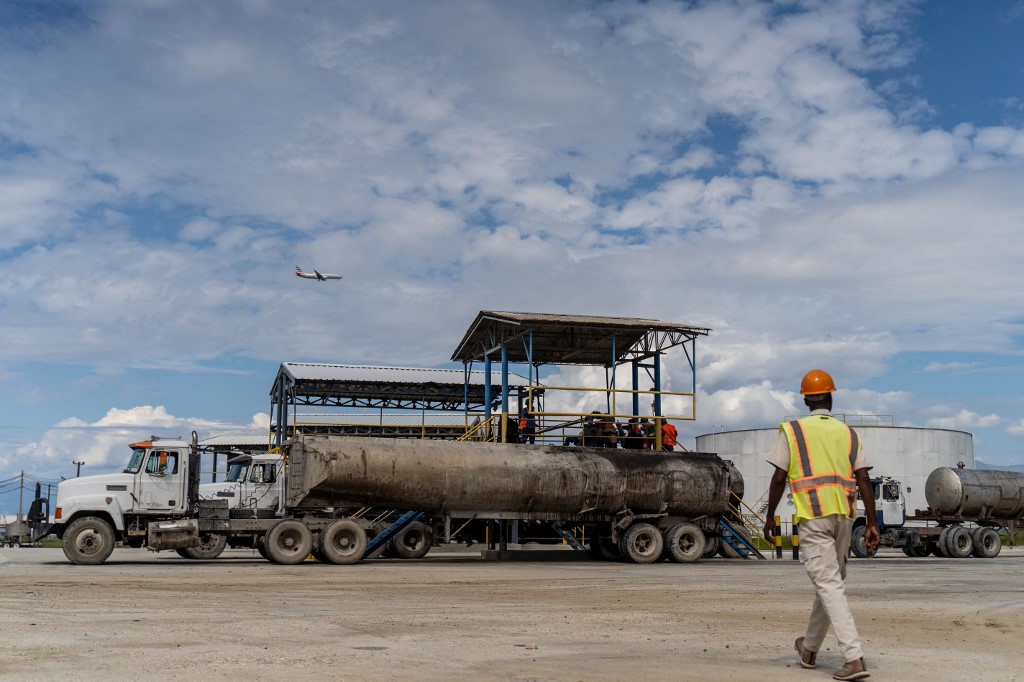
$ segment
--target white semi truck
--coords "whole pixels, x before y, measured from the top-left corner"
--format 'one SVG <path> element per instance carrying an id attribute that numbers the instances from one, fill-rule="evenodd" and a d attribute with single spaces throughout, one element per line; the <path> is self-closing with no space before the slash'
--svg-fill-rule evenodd
<path id="1" fill-rule="evenodd" d="M 926 482 L 925 494 L 929 507 L 907 516 L 901 482 L 888 476 L 872 479 L 882 546 L 901 548 L 906 555 L 913 557 L 938 556 L 952 558 L 980 557 L 991 558 L 999 555 L 1002 541 L 998 530 L 1009 522 L 1024 519 L 1024 474 L 1014 472 L 941 467 L 931 472 Z M 858 515 L 855 520 L 851 550 L 858 558 L 870 557 L 863 540 L 866 526 L 862 503 L 858 500 Z"/>
<path id="2" fill-rule="evenodd" d="M 134 444 L 130 465 L 123 473 L 81 478 L 59 484 L 53 531 L 62 539 L 66 557 L 75 564 L 101 564 L 110 556 L 115 540 L 157 551 L 168 549 L 199 559 L 221 550 L 225 542 L 235 546 L 253 545 L 265 557 L 279 564 L 298 564 L 311 554 L 327 563 L 350 564 L 372 555 L 400 533 L 419 524 L 436 537 L 453 538 L 452 527 L 478 520 L 538 520 L 586 525 L 592 545 L 638 563 L 651 563 L 666 555 L 679 562 L 697 561 L 705 551 L 705 536 L 718 534 L 732 495 L 742 496 L 742 477 L 733 466 L 710 453 L 647 453 L 587 447 L 528 447 L 517 444 L 299 435 L 284 446 L 285 475 L 275 477 L 281 497 L 282 518 L 261 518 L 256 505 L 242 510 L 223 499 L 203 499 L 199 493 L 197 436 L 193 433 L 192 442 L 153 440 Z M 357 509 L 409 510 L 383 530 L 355 515 Z M 422 539 L 423 531 L 409 535 Z"/>

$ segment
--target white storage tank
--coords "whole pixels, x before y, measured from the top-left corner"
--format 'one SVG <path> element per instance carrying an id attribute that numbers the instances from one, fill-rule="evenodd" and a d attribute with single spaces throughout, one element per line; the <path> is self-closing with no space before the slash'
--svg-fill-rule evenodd
<path id="1" fill-rule="evenodd" d="M 972 434 L 962 431 L 881 425 L 872 417 L 867 425 L 856 415 L 847 415 L 847 421 L 860 435 L 864 454 L 872 465 L 871 477 L 888 476 L 902 481 L 908 514 L 928 506 L 925 498 L 926 482 L 930 473 L 940 467 L 958 467 L 975 468 Z M 731 460 L 744 477 L 746 487 L 745 502 L 762 515 L 767 501 L 767 491 L 774 468 L 766 459 L 778 435 L 778 426 L 771 428 L 721 432 L 696 436 L 696 451 L 717 453 L 724 459 Z M 794 510 L 787 494 L 776 513 L 784 517 L 790 516 Z"/>

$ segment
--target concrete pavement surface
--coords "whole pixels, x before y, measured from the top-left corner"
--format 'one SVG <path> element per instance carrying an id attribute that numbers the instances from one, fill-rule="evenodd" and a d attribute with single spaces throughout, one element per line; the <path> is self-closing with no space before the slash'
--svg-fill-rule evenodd
<path id="1" fill-rule="evenodd" d="M 666 563 L 645 566 L 594 561 L 482 561 L 479 551 L 436 549 L 421 561 L 377 560 L 346 567 L 309 562 L 294 566 L 274 566 L 248 550 L 229 550 L 218 560 L 199 562 L 181 559 L 175 553 L 120 549 L 102 566 L 71 566 L 59 549 L 0 549 L 0 678 L 16 680 L 397 680 L 829 680 L 842 661 L 831 633 L 815 670 L 800 669 L 792 641 L 802 633 L 813 595 L 802 566 L 789 558 L 759 562 L 716 558 L 689 565 Z M 1024 550 L 1006 548 L 997 559 L 912 559 L 888 549 L 872 560 L 851 560 L 847 588 L 873 680 L 1024 680 Z"/>

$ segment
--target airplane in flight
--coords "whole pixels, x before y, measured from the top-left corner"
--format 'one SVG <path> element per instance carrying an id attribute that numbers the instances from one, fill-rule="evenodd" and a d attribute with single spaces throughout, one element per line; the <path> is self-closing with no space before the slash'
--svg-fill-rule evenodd
<path id="1" fill-rule="evenodd" d="M 313 273 L 306 273 L 302 271 L 300 267 L 296 264 L 295 269 L 295 274 L 299 277 L 309 279 L 314 279 L 318 281 L 337 280 L 342 279 L 342 276 L 337 274 L 327 274 L 321 273 L 315 269 Z"/>

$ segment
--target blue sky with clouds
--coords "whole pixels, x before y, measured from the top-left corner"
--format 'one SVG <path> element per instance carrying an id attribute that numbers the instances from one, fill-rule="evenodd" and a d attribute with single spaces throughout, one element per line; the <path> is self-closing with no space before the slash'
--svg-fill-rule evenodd
<path id="1" fill-rule="evenodd" d="M 0 6 L 0 481 L 23 469 L 39 476 L 73 475 L 75 459 L 93 473 L 121 466 L 129 440 L 152 433 L 204 433 L 265 427 L 272 378 L 282 360 L 443 367 L 478 309 L 644 316 L 713 328 L 698 344 L 698 419 L 681 427 L 685 438 L 718 429 L 765 427 L 798 410 L 797 383 L 807 367 L 827 367 L 840 383 L 837 411 L 892 415 L 898 424 L 970 430 L 979 459 L 998 464 L 1024 463 L 1024 305 L 1024 244 L 1019 235 L 1024 206 L 1024 3 L 867 1 L 603 2 L 22 2 Z M 344 273 L 342 283 L 318 284 L 293 277 L 293 265 Z M 670 387 L 685 391 L 690 377 L 683 357 L 669 357 L 665 373 Z"/>

